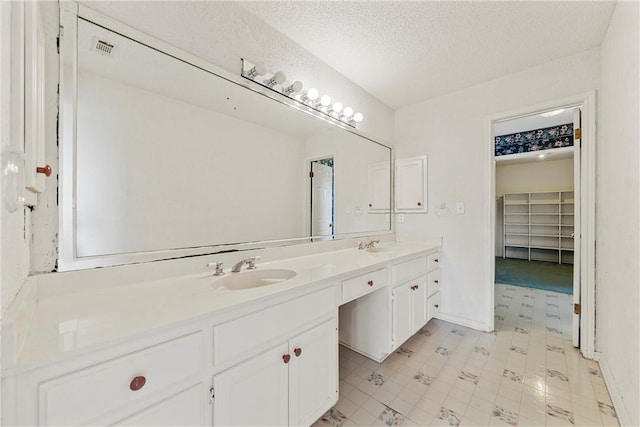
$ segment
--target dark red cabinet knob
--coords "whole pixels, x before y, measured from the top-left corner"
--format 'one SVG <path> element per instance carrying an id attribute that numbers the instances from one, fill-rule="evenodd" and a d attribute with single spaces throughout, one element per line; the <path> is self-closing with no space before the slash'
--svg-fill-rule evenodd
<path id="1" fill-rule="evenodd" d="M 435 308 L 439 308 L 439 305 L 437 304 L 434 305 Z"/>
<path id="2" fill-rule="evenodd" d="M 37 167 L 36 170 L 37 173 L 43 174 L 48 177 L 52 174 L 52 169 L 50 165 L 47 165 L 43 167 Z"/>
<path id="3" fill-rule="evenodd" d="M 417 202 L 417 206 L 422 206 L 422 203 L 421 202 Z"/>
<path id="4" fill-rule="evenodd" d="M 367 282 L 369 286 L 373 286 L 374 284 L 375 283 L 371 280 Z"/>
<path id="5" fill-rule="evenodd" d="M 434 262 L 437 263 L 439 262 L 439 259 L 434 259 Z"/>
<path id="6" fill-rule="evenodd" d="M 434 283 L 438 284 L 440 282 L 438 280 L 434 280 Z"/>
<path id="7" fill-rule="evenodd" d="M 138 391 L 139 390 L 144 386 L 146 382 L 146 378 L 143 376 L 136 376 L 131 380 L 130 385 L 130 390 L 134 391 Z"/>
<path id="8" fill-rule="evenodd" d="M 291 358 L 292 357 L 288 354 L 284 354 L 286 355 L 282 355 L 284 356 L 282 357 L 285 364 L 289 363 L 289 362 Z"/>
<path id="9" fill-rule="evenodd" d="M 300 348 L 295 348 L 294 351 L 295 356 L 298 357 L 301 355 L 302 351 L 302 349 Z"/>

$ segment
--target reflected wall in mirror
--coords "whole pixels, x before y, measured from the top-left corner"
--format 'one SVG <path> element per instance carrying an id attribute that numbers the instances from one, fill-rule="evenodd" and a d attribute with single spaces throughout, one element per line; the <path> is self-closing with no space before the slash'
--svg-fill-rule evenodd
<path id="1" fill-rule="evenodd" d="M 391 163 L 391 149 L 353 132 L 342 129 L 303 111 L 253 91 L 235 81 L 218 76 L 204 67 L 165 53 L 76 16 L 77 56 L 73 45 L 62 48 L 63 109 L 67 122 L 63 136 L 62 176 L 63 200 L 62 239 L 67 250 L 61 253 L 61 269 L 74 269 L 180 256 L 188 254 L 216 252 L 215 247 L 253 242 L 268 242 L 299 239 L 306 242 L 315 234 L 325 239 L 357 233 L 390 232 L 389 210 L 368 211 L 369 170 L 372 164 Z M 319 179 L 310 179 L 311 168 L 320 165 L 319 159 L 331 159 L 331 180 L 323 182 L 324 192 L 312 189 Z M 324 229 L 312 224 L 323 211 Z M 75 118 L 75 133 L 68 130 L 69 117 Z"/>

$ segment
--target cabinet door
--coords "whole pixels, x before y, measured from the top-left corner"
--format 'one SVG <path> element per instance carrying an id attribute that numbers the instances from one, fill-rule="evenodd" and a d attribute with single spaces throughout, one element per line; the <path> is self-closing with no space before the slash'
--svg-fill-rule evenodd
<path id="1" fill-rule="evenodd" d="M 419 212 L 426 212 L 427 208 L 426 192 L 427 184 L 427 156 L 421 156 L 421 157 L 397 160 L 396 163 L 396 211 Z"/>
<path id="2" fill-rule="evenodd" d="M 427 323 L 427 283 L 426 276 L 422 276 L 410 282 L 417 288 L 414 288 L 412 297 L 413 319 L 413 323 L 412 334 L 416 332 Z"/>
<path id="3" fill-rule="evenodd" d="M 412 334 L 413 324 L 412 302 L 413 290 L 411 289 L 412 283 L 409 282 L 393 290 L 393 298 L 394 346 L 396 348 L 409 338 Z"/>
<path id="4" fill-rule="evenodd" d="M 296 337 L 289 342 L 289 350 L 292 358 L 289 367 L 290 419 L 289 424 L 294 426 L 311 425 L 325 412 L 333 406 L 337 401 L 338 358 L 337 349 L 337 322 L 334 318 Z"/>
<path id="5" fill-rule="evenodd" d="M 288 368 L 290 363 L 284 363 L 283 355 L 288 355 L 288 345 L 284 343 L 214 376 L 213 383 L 215 393 L 213 418 L 215 426 L 272 426 L 288 424 Z"/>
<path id="6" fill-rule="evenodd" d="M 197 426 L 204 425 L 203 402 L 203 396 L 206 396 L 206 391 L 202 389 L 202 384 L 198 384 L 188 389 L 178 393 L 134 415 L 116 423 L 113 425 L 130 426 Z"/>
<path id="7" fill-rule="evenodd" d="M 390 189 L 391 185 L 390 164 L 389 161 L 375 164 L 369 166 L 368 171 L 369 198 L 368 205 L 369 210 L 389 210 L 390 208 L 391 193 Z"/>

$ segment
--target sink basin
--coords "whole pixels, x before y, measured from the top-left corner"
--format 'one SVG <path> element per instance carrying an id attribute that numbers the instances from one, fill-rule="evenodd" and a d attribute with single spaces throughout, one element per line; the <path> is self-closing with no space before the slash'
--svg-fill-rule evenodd
<path id="1" fill-rule="evenodd" d="M 364 250 L 368 252 L 371 253 L 381 253 L 388 252 L 393 248 L 381 247 L 375 247 L 371 248 L 368 248 Z"/>
<path id="2" fill-rule="evenodd" d="M 214 288 L 218 289 L 233 290 L 240 290 L 251 289 L 259 287 L 267 286 L 285 281 L 296 276 L 296 272 L 291 270 L 283 269 L 268 269 L 266 270 L 256 270 L 237 273 L 228 273 L 228 275 L 216 279 L 213 283 Z"/>

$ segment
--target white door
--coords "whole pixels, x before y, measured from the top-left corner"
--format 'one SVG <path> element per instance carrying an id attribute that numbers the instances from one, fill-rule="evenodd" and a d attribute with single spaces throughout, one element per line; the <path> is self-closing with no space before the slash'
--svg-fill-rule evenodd
<path id="1" fill-rule="evenodd" d="M 573 246 L 574 250 L 573 255 L 574 259 L 573 272 L 573 301 L 575 309 L 576 304 L 580 304 L 581 290 L 581 256 L 581 232 L 581 167 L 581 139 L 574 137 L 574 241 Z M 572 331 L 572 338 L 573 346 L 580 347 L 580 314 L 576 314 L 576 310 L 574 309 Z M 581 129 L 581 112 L 580 108 L 575 108 L 573 121 L 574 123 L 574 135 L 576 135 L 576 129 Z"/>
<path id="2" fill-rule="evenodd" d="M 413 321 L 412 334 L 427 323 L 427 283 L 426 276 L 422 276 L 412 281 L 413 291 L 412 301 L 413 315 Z"/>
<path id="3" fill-rule="evenodd" d="M 276 347 L 214 376 L 213 383 L 215 395 L 214 402 L 213 426 L 281 426 L 288 425 L 288 370 L 290 359 L 286 363 L 282 356 L 289 355 L 287 342 Z"/>
<path id="4" fill-rule="evenodd" d="M 314 161 L 311 165 L 312 176 L 311 177 L 312 193 L 311 198 L 312 210 L 312 236 L 329 236 L 333 235 L 333 171 L 331 167 Z"/>
<path id="5" fill-rule="evenodd" d="M 398 287 L 393 290 L 393 314 L 394 346 L 396 348 L 406 341 L 412 334 L 413 325 L 412 298 L 413 291 L 411 288 L 414 284 L 410 282 Z"/>
<path id="6" fill-rule="evenodd" d="M 337 324 L 334 318 L 296 337 L 289 342 L 289 351 L 291 358 L 289 365 L 289 386 L 290 400 L 289 425 L 296 426 L 311 425 L 330 408 L 337 402 L 338 376 L 337 378 L 338 366 Z"/>
<path id="7" fill-rule="evenodd" d="M 368 170 L 368 189 L 369 193 L 368 208 L 375 211 L 387 211 L 390 209 L 391 193 L 390 188 L 391 188 L 390 165 L 388 162 L 383 162 L 369 165 Z"/>

